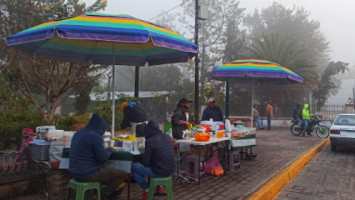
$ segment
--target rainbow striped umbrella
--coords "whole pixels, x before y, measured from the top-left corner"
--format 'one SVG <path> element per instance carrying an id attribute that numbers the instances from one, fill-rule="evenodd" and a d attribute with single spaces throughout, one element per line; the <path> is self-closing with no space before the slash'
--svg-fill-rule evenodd
<path id="1" fill-rule="evenodd" d="M 186 62 L 197 53 L 198 47 L 193 43 L 168 28 L 132 17 L 128 15 L 114 15 L 94 13 L 86 13 L 76 17 L 56 21 L 52 21 L 38 25 L 13 35 L 7 38 L 7 44 L 36 57 L 83 63 L 126 65 L 135 66 L 154 65 L 181 62 Z"/>
<path id="2" fill-rule="evenodd" d="M 209 76 L 210 79 L 218 80 L 227 81 L 226 88 L 226 118 L 230 117 L 229 116 L 229 80 L 246 81 L 252 79 L 252 99 L 251 104 L 253 110 L 254 83 L 254 79 L 261 80 L 267 80 L 271 81 L 284 79 L 288 82 L 301 83 L 303 82 L 303 78 L 297 74 L 287 68 L 280 65 L 276 63 L 265 60 L 255 59 L 242 59 L 240 60 L 236 60 L 229 63 L 223 65 L 213 70 Z M 251 113 L 251 120 L 253 119 L 252 112 Z"/>
<path id="3" fill-rule="evenodd" d="M 253 59 L 243 59 L 241 60 L 236 60 L 229 63 L 223 65 L 213 70 L 211 74 L 211 78 L 217 80 L 221 80 L 246 78 L 250 78 L 250 77 L 258 79 L 287 79 L 293 81 L 303 83 L 303 78 L 297 74 L 287 68 L 280 65 L 276 63 L 265 60 Z"/>
<path id="4" fill-rule="evenodd" d="M 123 65 L 136 66 L 136 76 L 139 77 L 139 66 L 165 64 L 169 63 L 186 62 L 191 58 L 197 54 L 198 48 L 195 44 L 169 29 L 165 27 L 132 17 L 128 15 L 114 15 L 94 13 L 86 13 L 76 17 L 44 23 L 18 33 L 6 38 L 7 45 L 11 46 L 36 57 L 41 58 L 91 64 L 104 64 Z M 112 67 L 112 134 L 114 134 L 115 105 L 114 100 L 114 67 Z M 138 97 L 138 79 L 136 78 L 135 87 L 135 96 Z"/>

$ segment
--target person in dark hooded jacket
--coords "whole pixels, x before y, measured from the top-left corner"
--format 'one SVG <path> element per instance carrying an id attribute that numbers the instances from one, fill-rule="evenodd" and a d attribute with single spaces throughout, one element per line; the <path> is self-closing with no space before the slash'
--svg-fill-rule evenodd
<path id="1" fill-rule="evenodd" d="M 99 182 L 102 184 L 109 184 L 102 191 L 103 195 L 107 197 L 111 197 L 116 194 L 117 196 L 117 190 L 121 183 L 125 182 L 126 173 L 121 170 L 110 168 L 103 168 L 104 162 L 111 156 L 112 152 L 112 148 L 105 149 L 103 145 L 103 136 L 108 126 L 105 120 L 97 114 L 93 114 L 89 122 L 86 127 L 79 131 L 75 133 L 72 139 L 69 158 L 70 158 L 69 167 L 69 171 L 74 179 L 80 182 Z"/>
<path id="2" fill-rule="evenodd" d="M 134 178 L 139 184 L 142 189 L 144 189 L 142 199 L 146 199 L 148 197 L 148 193 L 149 185 L 146 181 L 144 177 L 146 176 L 155 177 L 167 177 L 172 175 L 175 169 L 175 165 L 176 163 L 174 153 L 173 144 L 171 139 L 169 135 L 165 134 L 159 129 L 159 125 L 154 121 L 149 121 L 144 130 L 145 144 L 145 149 L 143 161 L 143 164 L 139 163 L 132 163 L 132 173 Z"/>

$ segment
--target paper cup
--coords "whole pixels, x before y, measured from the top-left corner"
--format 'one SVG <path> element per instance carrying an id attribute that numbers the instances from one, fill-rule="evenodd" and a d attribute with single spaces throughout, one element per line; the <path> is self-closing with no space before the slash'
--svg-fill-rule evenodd
<path id="1" fill-rule="evenodd" d="M 115 143 L 115 140 L 110 140 L 110 147 L 114 147 Z"/>

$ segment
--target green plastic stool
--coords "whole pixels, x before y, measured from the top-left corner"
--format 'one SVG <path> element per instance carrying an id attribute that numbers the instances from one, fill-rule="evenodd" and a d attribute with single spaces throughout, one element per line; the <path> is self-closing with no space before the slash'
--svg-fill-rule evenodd
<path id="1" fill-rule="evenodd" d="M 169 200 L 173 200 L 172 182 L 172 180 L 171 175 L 170 177 L 154 178 L 152 178 L 151 176 L 150 181 L 148 196 L 148 200 L 153 200 L 155 190 L 155 186 L 160 185 L 165 185 L 167 189 L 167 199 Z"/>
<path id="2" fill-rule="evenodd" d="M 68 187 L 67 200 L 69 197 L 69 190 L 72 189 L 76 191 L 75 199 L 78 200 L 84 200 L 85 198 L 85 193 L 87 190 L 96 189 L 97 191 L 98 199 L 101 200 L 101 190 L 100 183 L 98 182 L 78 182 L 73 179 L 72 178 L 69 182 Z"/>

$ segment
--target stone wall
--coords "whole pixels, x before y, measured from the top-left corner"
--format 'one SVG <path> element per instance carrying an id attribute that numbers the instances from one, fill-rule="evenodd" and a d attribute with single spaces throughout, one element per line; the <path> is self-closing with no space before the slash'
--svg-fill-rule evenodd
<path id="1" fill-rule="evenodd" d="M 44 194 L 43 189 L 44 183 L 46 184 L 46 188 L 48 193 L 48 200 L 65 200 L 67 195 L 67 185 L 71 177 L 67 170 L 52 169 L 47 172 L 45 179 L 43 177 L 37 176 L 33 174 L 25 174 L 9 176 L 0 178 L 0 200 L 11 199 L 18 197 L 36 193 L 37 194 Z"/>
<path id="2" fill-rule="evenodd" d="M 48 199 L 51 200 L 64 200 L 66 199 L 67 191 L 67 186 L 69 181 L 71 177 L 67 170 L 56 169 L 52 169 L 47 173 L 46 184 L 48 195 Z"/>

